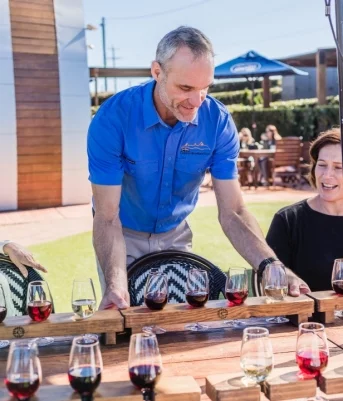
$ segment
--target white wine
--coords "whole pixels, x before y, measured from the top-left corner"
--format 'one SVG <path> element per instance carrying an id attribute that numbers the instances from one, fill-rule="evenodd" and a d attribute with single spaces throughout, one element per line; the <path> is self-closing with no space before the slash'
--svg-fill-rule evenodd
<path id="1" fill-rule="evenodd" d="M 271 372 L 273 367 L 272 361 L 270 357 L 266 361 L 265 360 L 266 364 L 262 364 L 246 363 L 244 361 L 240 364 L 243 370 L 246 377 L 251 380 L 257 383 L 263 382 Z"/>
<path id="2" fill-rule="evenodd" d="M 93 299 L 80 299 L 72 302 L 72 307 L 73 311 L 79 318 L 84 319 L 92 316 L 94 313 L 96 309 L 96 301 Z"/>
<path id="3" fill-rule="evenodd" d="M 288 290 L 287 286 L 280 287 L 274 286 L 266 286 L 264 290 L 265 294 L 269 299 L 277 301 L 282 301 L 286 296 L 288 292 Z"/>

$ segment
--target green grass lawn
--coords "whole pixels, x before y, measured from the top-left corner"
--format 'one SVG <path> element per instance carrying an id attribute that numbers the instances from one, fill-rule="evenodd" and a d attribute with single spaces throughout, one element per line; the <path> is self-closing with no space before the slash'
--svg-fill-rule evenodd
<path id="1" fill-rule="evenodd" d="M 55 241 L 30 247 L 37 259 L 49 270 L 45 277 L 48 282 L 53 295 L 56 311 L 61 312 L 71 311 L 71 301 L 72 283 L 75 278 L 86 277 L 91 277 L 94 282 L 98 299 L 100 301 L 100 286 L 98 281 L 90 232 L 72 236 Z M 237 266 L 250 267 L 247 263 L 235 250 L 222 232 L 217 219 L 217 207 L 198 207 L 190 217 L 190 222 L 194 236 L 193 251 L 198 254 L 208 259 L 225 271 L 230 267 Z M 265 235 L 275 212 L 288 203 L 282 202 L 273 202 L 269 204 L 261 203 L 248 204 L 248 208 L 257 219 Z"/>

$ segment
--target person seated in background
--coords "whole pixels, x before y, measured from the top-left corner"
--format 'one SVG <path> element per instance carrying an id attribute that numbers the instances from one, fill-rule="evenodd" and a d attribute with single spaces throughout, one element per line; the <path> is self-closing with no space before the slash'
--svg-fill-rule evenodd
<path id="1" fill-rule="evenodd" d="M 266 128 L 265 133 L 261 134 L 261 140 L 260 144 L 261 144 L 263 149 L 275 149 L 276 141 L 282 139 L 281 135 L 278 132 L 276 126 L 272 125 L 268 125 Z M 259 166 L 261 174 L 260 180 L 262 184 L 268 186 L 269 184 L 270 173 L 269 164 L 269 157 L 260 157 L 259 160 Z"/>
<path id="2" fill-rule="evenodd" d="M 249 128 L 243 127 L 239 133 L 240 144 L 240 148 L 243 149 L 249 148 L 250 150 L 251 145 L 255 145 L 255 141 Z"/>
<path id="3" fill-rule="evenodd" d="M 281 261 L 303 280 L 307 283 L 312 291 L 331 290 L 331 277 L 334 260 L 343 257 L 343 178 L 342 165 L 341 134 L 339 129 L 331 129 L 320 135 L 310 146 L 310 166 L 309 181 L 318 193 L 313 197 L 284 208 L 277 212 L 273 219 L 266 238 L 267 242 Z"/>

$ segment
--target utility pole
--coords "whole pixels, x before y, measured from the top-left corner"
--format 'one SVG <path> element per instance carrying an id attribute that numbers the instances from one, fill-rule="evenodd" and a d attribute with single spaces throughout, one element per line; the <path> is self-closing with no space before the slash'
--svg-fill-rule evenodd
<path id="1" fill-rule="evenodd" d="M 339 82 L 339 93 L 340 127 L 341 133 L 343 133 L 343 69 L 343 62 L 341 53 L 343 48 L 343 0 L 336 0 L 335 3 L 336 25 L 336 32 L 338 48 L 337 51 L 337 66 Z M 342 151 L 343 156 L 343 141 L 341 141 Z"/>
<path id="2" fill-rule="evenodd" d="M 117 49 L 113 46 L 111 48 L 112 55 L 111 59 L 112 57 L 112 65 L 115 69 L 116 65 L 116 60 L 119 59 L 119 58 L 115 56 L 115 51 Z M 117 80 L 115 76 L 114 79 L 114 93 L 117 93 Z"/>
<path id="3" fill-rule="evenodd" d="M 105 19 L 106 18 L 102 17 L 102 21 L 100 25 L 102 29 L 102 37 L 103 55 L 103 64 L 105 68 L 107 67 L 107 63 L 106 48 L 106 40 L 105 23 Z M 104 86 L 106 93 L 107 91 L 107 78 L 105 78 L 104 81 Z"/>

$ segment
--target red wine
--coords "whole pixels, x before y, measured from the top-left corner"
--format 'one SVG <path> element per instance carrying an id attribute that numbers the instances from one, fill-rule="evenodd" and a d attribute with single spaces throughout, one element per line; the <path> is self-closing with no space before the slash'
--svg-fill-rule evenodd
<path id="1" fill-rule="evenodd" d="M 318 353 L 314 354 L 309 350 L 304 350 L 297 353 L 296 357 L 296 361 L 301 372 L 306 375 L 317 376 L 319 375 L 321 371 L 325 369 L 328 363 L 328 353 L 325 351 L 319 351 L 319 356 Z"/>
<path id="2" fill-rule="evenodd" d="M 153 389 L 158 381 L 160 377 L 161 373 L 161 367 L 156 365 L 139 365 L 129 369 L 129 373 L 130 379 L 134 386 L 135 386 L 139 389 Z"/>
<path id="3" fill-rule="evenodd" d="M 27 306 L 29 316 L 30 316 L 33 321 L 40 322 L 45 321 L 50 315 L 52 309 L 52 305 L 51 302 L 47 301 L 35 301 L 28 303 L 28 308 Z"/>
<path id="4" fill-rule="evenodd" d="M 167 303 L 168 297 L 167 299 L 167 294 L 159 292 L 155 292 L 157 293 L 150 293 L 146 294 L 144 298 L 146 306 L 150 309 L 155 310 L 162 310 L 165 306 Z"/>
<path id="5" fill-rule="evenodd" d="M 5 383 L 8 390 L 12 396 L 20 400 L 25 400 L 29 398 L 34 395 L 38 388 L 40 383 L 37 374 L 31 381 L 28 377 L 18 378 L 14 381 L 10 381 L 9 379 L 5 379 Z"/>
<path id="6" fill-rule="evenodd" d="M 230 303 L 231 306 L 237 306 L 242 304 L 246 299 L 248 295 L 248 290 L 236 291 L 238 290 L 232 291 L 230 291 L 226 290 L 226 297 Z"/>
<path id="7" fill-rule="evenodd" d="M 208 292 L 195 291 L 191 291 L 186 294 L 186 299 L 189 305 L 190 305 L 193 307 L 201 307 L 205 305 L 208 299 Z"/>
<path id="8" fill-rule="evenodd" d="M 338 294 L 341 295 L 343 295 L 343 280 L 334 280 L 332 283 L 333 290 Z"/>
<path id="9" fill-rule="evenodd" d="M 95 390 L 101 382 L 101 371 L 99 367 L 91 368 L 93 367 L 88 366 L 81 367 L 75 368 L 71 368 L 68 372 L 68 376 L 71 387 L 78 393 L 81 395 L 92 395 Z"/>
<path id="10" fill-rule="evenodd" d="M 7 313 L 7 308 L 2 306 L 0 306 L 0 323 L 2 323 L 6 317 Z"/>

